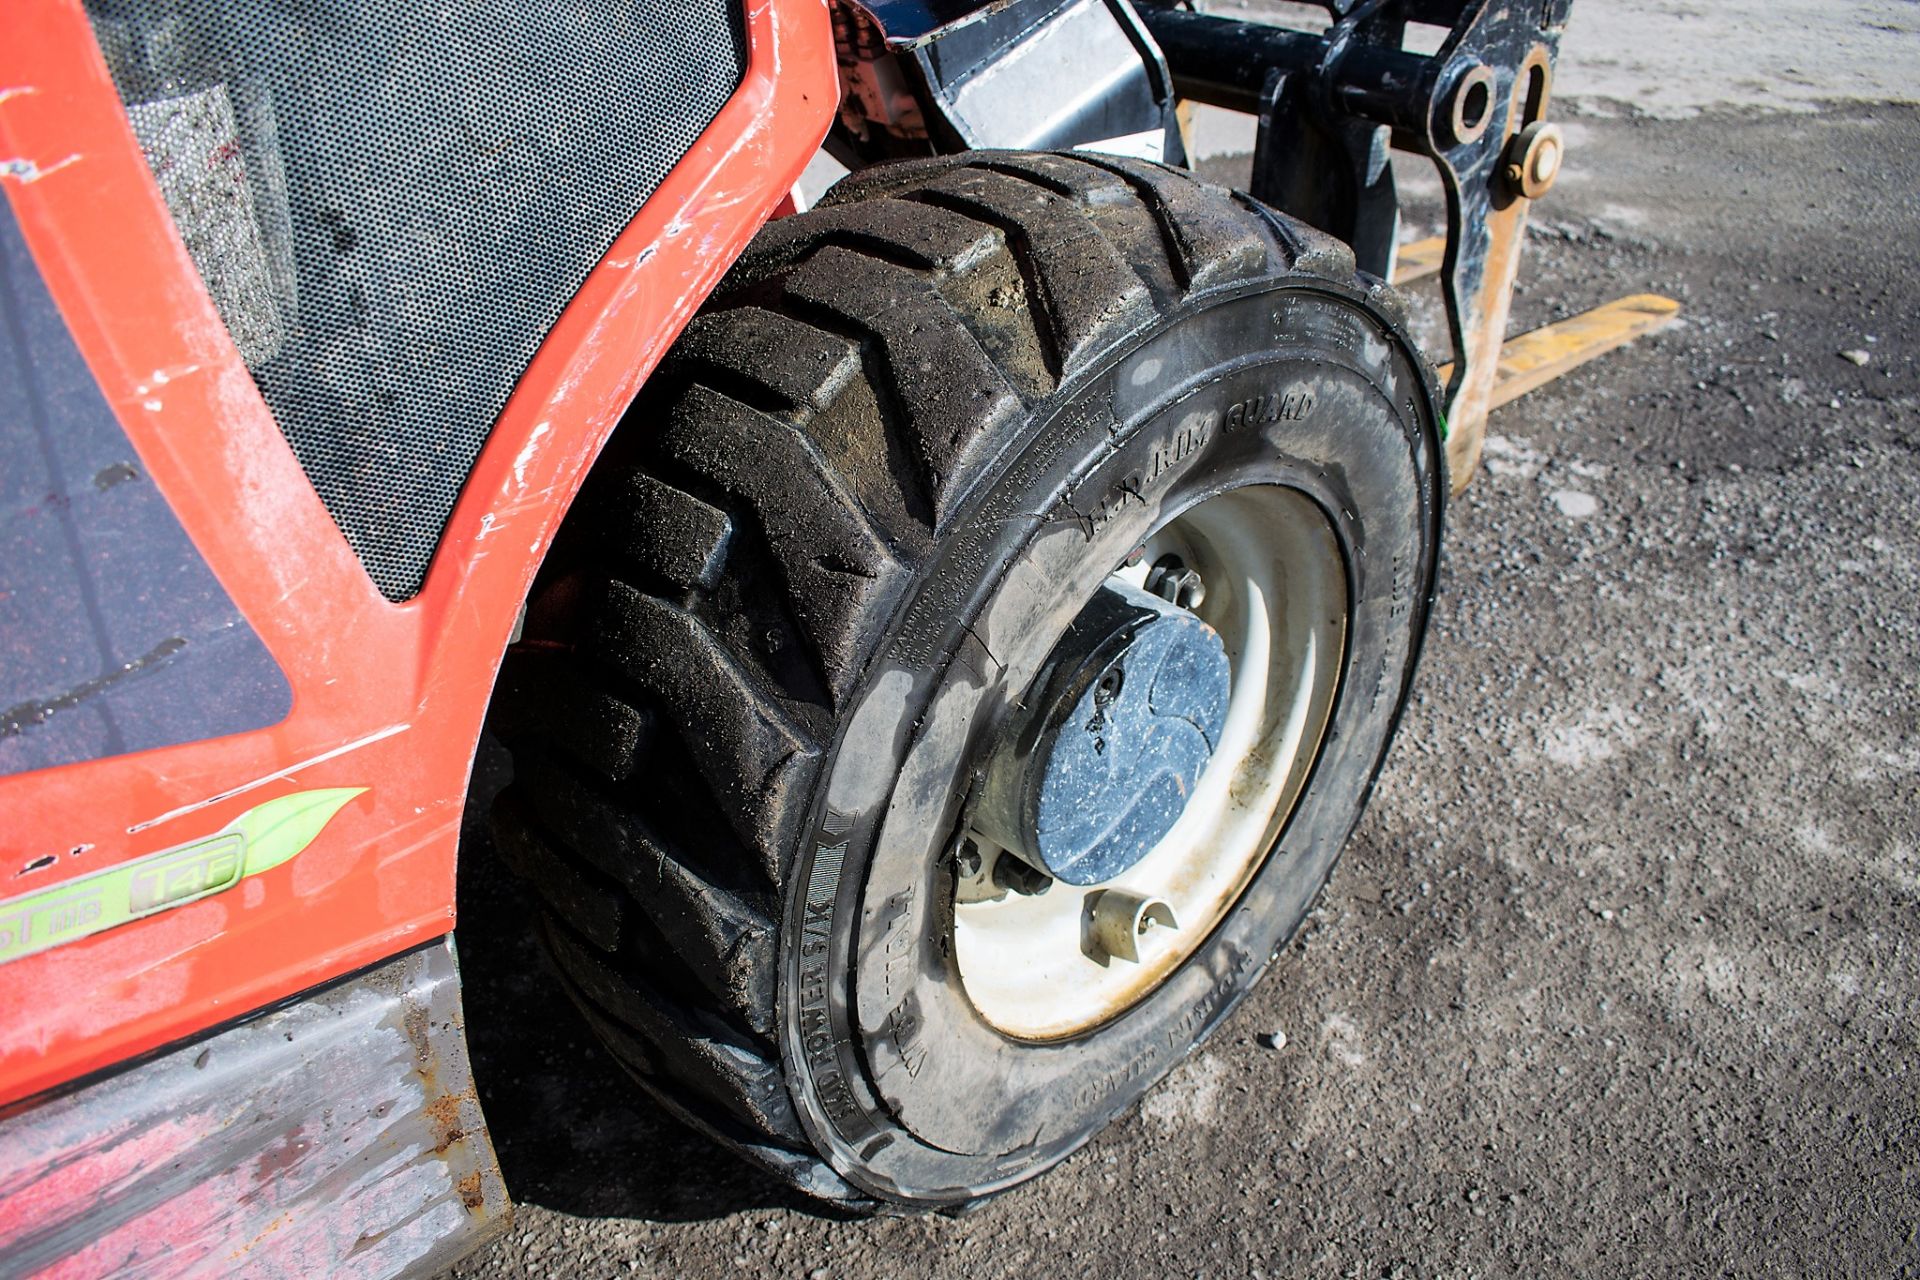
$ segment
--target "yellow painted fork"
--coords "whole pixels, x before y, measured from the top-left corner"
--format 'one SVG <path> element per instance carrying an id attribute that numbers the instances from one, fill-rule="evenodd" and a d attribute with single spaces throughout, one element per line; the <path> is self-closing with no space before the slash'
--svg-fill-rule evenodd
<path id="1" fill-rule="evenodd" d="M 1668 325 L 1681 310 L 1678 301 L 1654 294 L 1635 294 L 1505 340 L 1502 347 L 1488 407 L 1500 407 L 1629 342 Z M 1402 287 L 1440 273 L 1445 249 L 1445 237 L 1435 237 L 1399 246 L 1393 283 Z M 1451 364 L 1438 366 L 1437 375 L 1444 384 L 1453 370 Z"/>

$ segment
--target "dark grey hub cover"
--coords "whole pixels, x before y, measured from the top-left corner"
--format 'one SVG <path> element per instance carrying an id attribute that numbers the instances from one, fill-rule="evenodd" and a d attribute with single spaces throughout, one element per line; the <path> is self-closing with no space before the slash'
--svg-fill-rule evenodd
<path id="1" fill-rule="evenodd" d="M 1230 699 L 1231 670 L 1220 635 L 1195 615 L 1128 584 L 1104 586 L 1065 634 L 1036 682 L 1035 714 L 1011 736 L 990 769 L 975 823 L 981 832 L 1066 883 L 1085 886 L 1109 881 L 1141 860 L 1175 825 L 1221 738 Z"/>

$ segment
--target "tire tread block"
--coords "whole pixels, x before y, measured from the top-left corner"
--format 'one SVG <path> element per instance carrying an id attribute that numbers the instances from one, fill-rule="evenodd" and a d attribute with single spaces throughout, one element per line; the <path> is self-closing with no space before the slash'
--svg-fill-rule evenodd
<path id="1" fill-rule="evenodd" d="M 586 999 L 589 1020 L 603 1023 L 597 1030 L 617 1032 L 619 1055 L 638 1059 L 636 1065 L 654 1075 L 668 1072 L 747 1124 L 797 1142 L 803 1140 L 779 1066 L 697 1010 L 684 1006 L 583 946 L 567 927 L 550 920 L 544 922 L 547 946 L 561 972 Z"/>
<path id="2" fill-rule="evenodd" d="M 1229 191 L 1178 176 L 1160 166 L 1122 158 L 1097 156 L 1086 161 L 1121 176 L 1159 221 L 1171 246 L 1183 289 L 1208 289 L 1270 274 L 1277 266 L 1271 240 L 1256 217 L 1232 204 Z"/>
<path id="3" fill-rule="evenodd" d="M 955 313 L 924 275 L 835 246 L 826 246 L 786 277 L 786 297 L 815 311 L 831 314 L 871 336 L 879 351 L 878 374 L 887 381 L 882 401 L 897 407 L 897 421 L 889 425 L 904 436 L 938 525 L 943 523 L 981 467 L 983 449 L 998 437 L 997 429 L 1024 411 L 1023 401 Z"/>
<path id="4" fill-rule="evenodd" d="M 529 650 L 505 663 L 496 689 L 493 713 L 495 731 L 505 738 L 540 738 L 568 752 L 599 776 L 618 781 L 630 775 L 651 738 L 651 716 L 588 680 L 568 654 L 551 650 Z"/>
<path id="5" fill-rule="evenodd" d="M 820 748 L 780 701 L 766 676 L 749 668 L 751 659 L 735 652 L 691 612 L 616 581 L 607 582 L 591 630 L 588 652 L 664 708 L 717 801 L 770 880 L 778 884 L 784 877 L 783 831 L 806 800 L 805 790 Z"/>
<path id="6" fill-rule="evenodd" d="M 634 566 L 681 594 L 711 589 L 722 575 L 734 528 L 728 514 L 642 470 L 629 468 L 614 476 L 598 491 L 593 507 L 595 529 Z"/>
<path id="7" fill-rule="evenodd" d="M 984 257 L 1004 250 L 1004 240 L 996 229 L 959 215 L 903 202 L 872 201 L 862 205 L 822 206 L 804 219 L 782 219 L 768 225 L 734 266 L 721 287 L 720 296 L 750 287 L 770 276 L 796 266 L 824 246 L 833 245 L 911 268 L 931 272 L 957 272 Z"/>
<path id="8" fill-rule="evenodd" d="M 1351 248 L 1335 237 L 1307 224 L 1281 215 L 1263 206 L 1253 206 L 1282 248 L 1289 268 L 1345 284 L 1353 283 L 1357 270 L 1357 265 Z"/>
<path id="9" fill-rule="evenodd" d="M 1149 319 L 1154 309 L 1148 286 L 1077 202 L 1038 183 L 990 169 L 951 170 L 913 192 L 917 200 L 979 218 L 1001 229 L 1027 267 L 1029 288 L 1045 314 L 1052 344 L 1051 362 L 1057 376 L 1072 372 Z"/>
<path id="10" fill-rule="evenodd" d="M 623 933 L 626 900 L 605 877 L 581 866 L 577 860 L 558 851 L 535 830 L 515 794 L 507 793 L 497 799 L 490 817 L 490 831 L 495 848 L 510 870 L 529 883 L 551 910 L 569 921 L 577 931 L 604 952 L 618 951 Z"/>
<path id="11" fill-rule="evenodd" d="M 861 361 L 857 344 L 765 307 L 748 305 L 698 316 L 690 323 L 663 366 L 664 384 L 675 388 L 683 381 L 708 386 L 797 425 L 832 402 L 841 388 L 861 374 Z"/>
<path id="12" fill-rule="evenodd" d="M 1038 185 L 1075 203 L 1147 287 L 1157 308 L 1177 302 L 1187 286 L 1182 262 L 1169 241 L 1163 221 L 1123 176 L 1080 157 L 1054 154 L 1015 154 L 992 158 L 982 166 L 993 172 Z"/>
<path id="13" fill-rule="evenodd" d="M 533 823 L 553 832 L 564 848 L 624 891 L 620 899 L 639 911 L 724 1013 L 745 1029 L 764 1036 L 770 1033 L 772 1004 L 777 982 L 774 907 L 767 895 L 726 887 L 711 873 L 691 865 L 687 853 L 659 839 L 640 816 L 606 801 L 549 758 L 534 757 L 524 771 Z M 550 856 L 533 879 L 540 887 L 549 871 L 566 866 L 566 857 Z M 570 913 L 561 916 L 578 924 Z"/>
<path id="14" fill-rule="evenodd" d="M 811 654 L 836 700 L 858 672 L 854 639 L 862 613 L 887 600 L 904 582 L 900 565 L 851 492 L 806 435 L 706 386 L 691 386 L 674 409 L 656 445 L 663 456 L 706 479 L 749 510 L 769 553 L 780 566 L 787 609 L 806 635 Z"/>

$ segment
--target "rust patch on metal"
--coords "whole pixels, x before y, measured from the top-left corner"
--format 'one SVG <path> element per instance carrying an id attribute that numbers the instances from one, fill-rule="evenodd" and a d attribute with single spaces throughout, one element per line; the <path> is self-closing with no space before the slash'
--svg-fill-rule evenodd
<path id="1" fill-rule="evenodd" d="M 457 1180 L 456 1189 L 463 1205 L 469 1212 L 477 1212 L 483 1209 L 485 1200 L 481 1172 L 477 1170 Z"/>
<path id="2" fill-rule="evenodd" d="M 413 1046 L 419 1072 L 431 1089 L 432 1083 L 433 1054 L 429 1035 L 430 1022 L 425 1008 L 410 1001 L 406 1003 L 402 1023 L 404 1033 Z"/>
<path id="3" fill-rule="evenodd" d="M 455 1145 L 468 1137 L 464 1112 L 470 1106 L 477 1108 L 477 1099 L 469 1092 L 461 1095 L 441 1094 L 433 1098 L 423 1109 L 423 1114 L 433 1129 L 435 1155 L 443 1157 Z"/>

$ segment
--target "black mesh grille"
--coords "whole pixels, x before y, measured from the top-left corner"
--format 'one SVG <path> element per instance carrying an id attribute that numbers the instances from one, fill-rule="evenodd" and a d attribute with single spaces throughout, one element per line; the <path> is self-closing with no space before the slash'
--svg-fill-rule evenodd
<path id="1" fill-rule="evenodd" d="M 330 511 L 383 593 L 396 601 L 415 594 L 484 438 L 546 332 L 611 242 L 739 86 L 745 44 L 734 0 L 88 0 L 88 11 L 141 144 L 198 269 L 286 436 Z"/>

